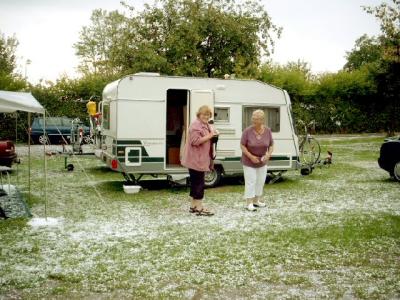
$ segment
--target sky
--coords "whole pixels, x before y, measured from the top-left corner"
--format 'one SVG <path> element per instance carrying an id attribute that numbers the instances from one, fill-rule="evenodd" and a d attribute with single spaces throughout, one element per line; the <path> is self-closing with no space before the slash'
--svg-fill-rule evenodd
<path id="1" fill-rule="evenodd" d="M 381 4 L 381 0 L 261 0 L 266 8 L 273 22 L 277 25 L 283 27 L 282 37 L 276 40 L 275 51 L 272 57 L 273 61 L 283 64 L 292 61 L 303 60 L 310 63 L 312 71 L 316 73 L 327 72 L 334 72 L 342 68 L 345 63 L 345 53 L 353 48 L 355 40 L 364 34 L 373 35 L 379 34 L 379 25 L 373 16 L 366 14 L 360 6 Z M 79 62 L 72 44 L 77 43 L 82 26 L 89 25 L 92 10 L 99 8 L 108 10 L 123 9 L 119 0 L 71 0 L 65 1 L 43 0 L 0 0 L 0 31 L 7 36 L 15 34 L 19 42 L 17 53 L 18 59 L 18 70 L 22 75 L 26 74 L 29 81 L 36 84 L 40 79 L 54 81 L 64 74 L 73 77 L 79 76 L 77 69 Z M 126 2 L 140 9 L 146 0 L 127 0 Z M 29 58 L 32 64 L 25 64 Z"/>

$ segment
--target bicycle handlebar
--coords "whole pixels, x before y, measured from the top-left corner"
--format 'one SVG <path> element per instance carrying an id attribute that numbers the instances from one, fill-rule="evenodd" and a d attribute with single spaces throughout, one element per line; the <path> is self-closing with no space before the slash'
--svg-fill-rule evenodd
<path id="1" fill-rule="evenodd" d="M 316 122 L 317 121 L 313 120 L 311 122 L 307 124 L 308 128 L 310 126 L 312 126 L 316 124 Z M 304 121 L 300 119 L 299 118 L 297 122 L 300 124 L 298 125 L 306 125 Z"/>

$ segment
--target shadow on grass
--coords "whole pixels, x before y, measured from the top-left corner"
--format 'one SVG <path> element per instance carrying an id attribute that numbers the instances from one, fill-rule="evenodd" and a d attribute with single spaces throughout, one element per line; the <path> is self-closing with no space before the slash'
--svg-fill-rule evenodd
<path id="1" fill-rule="evenodd" d="M 30 196 L 28 192 L 23 192 L 21 193 L 23 198 L 26 202 L 26 204 L 30 207 L 28 208 L 32 208 L 34 205 L 39 204 L 44 202 L 44 200 L 40 197 L 34 196 L 31 192 L 31 195 Z"/>
<path id="2" fill-rule="evenodd" d="M 21 228 L 25 227 L 29 218 L 25 217 L 18 217 L 20 218 L 15 218 L 1 219 L 0 217 L 0 230 L 2 231 L 8 229 L 6 228 L 10 228 L 14 229 L 17 228 Z"/>
<path id="3" fill-rule="evenodd" d="M 377 183 L 394 185 L 398 184 L 400 187 L 400 182 L 393 178 L 388 175 L 387 177 L 384 177 L 376 179 L 363 179 L 355 180 L 355 182 L 362 183 Z"/>
<path id="4" fill-rule="evenodd" d="M 123 191 L 123 182 L 121 181 L 103 181 L 105 182 L 100 182 L 96 185 L 99 190 L 103 192 L 119 192 Z"/>
<path id="5" fill-rule="evenodd" d="M 300 176 L 292 177 L 293 178 L 285 177 L 283 178 L 277 182 L 271 184 L 267 184 L 266 187 L 269 188 L 276 188 L 278 189 L 295 187 L 301 184 L 302 179 L 307 178 L 309 178 L 307 176 L 303 176 L 299 175 Z"/>
<path id="6" fill-rule="evenodd" d="M 284 190 L 294 188 L 302 188 L 302 183 L 307 182 L 308 179 L 318 179 L 322 181 L 329 181 L 336 170 L 330 169 L 318 169 L 309 176 L 302 176 L 296 173 L 291 172 L 283 175 L 279 180 L 269 185 L 269 178 L 267 178 L 265 186 L 266 189 L 279 190 Z M 175 185 L 164 178 L 152 179 L 149 178 L 142 179 L 139 184 L 143 189 L 138 193 L 151 196 L 153 191 L 158 191 L 164 194 L 189 193 L 190 185 Z M 243 176 L 229 176 L 222 178 L 220 184 L 215 188 L 208 188 L 209 193 L 243 192 L 244 186 L 244 180 Z M 101 192 L 116 194 L 124 193 L 123 186 L 125 182 L 121 177 L 121 180 L 115 178 L 108 178 L 104 181 L 98 181 L 97 186 Z M 93 174 L 107 175 L 110 171 L 105 167 L 92 167 L 90 169 Z M 356 166 L 355 169 L 359 169 Z"/>
<path id="7" fill-rule="evenodd" d="M 114 174 L 115 173 L 111 171 L 110 168 L 109 168 L 105 166 L 95 166 L 91 167 L 87 167 L 84 169 L 94 175 L 112 174 Z"/>
<path id="8" fill-rule="evenodd" d="M 139 184 L 144 191 L 163 191 L 169 193 L 174 193 L 189 192 L 190 185 L 175 185 L 167 180 L 163 179 L 153 179 L 149 180 L 141 180 Z M 244 188 L 244 181 L 243 177 L 227 177 L 222 179 L 220 184 L 214 188 L 207 188 L 217 193 L 234 191 Z M 112 180 L 108 181 L 99 182 L 97 186 L 101 191 L 114 193 L 115 192 L 123 192 L 123 186 L 125 182 L 122 180 Z M 288 188 L 299 184 L 299 180 L 286 177 L 284 177 L 272 184 L 268 184 L 268 179 L 266 185 L 267 187 Z"/>
<path id="9" fill-rule="evenodd" d="M 189 188 L 186 186 L 174 186 L 170 184 L 167 180 L 143 180 L 138 184 L 145 190 L 151 191 L 155 191 L 178 192 L 185 191 Z M 99 182 L 97 185 L 101 191 L 112 192 L 123 192 L 124 181 L 108 181 L 104 182 Z"/>

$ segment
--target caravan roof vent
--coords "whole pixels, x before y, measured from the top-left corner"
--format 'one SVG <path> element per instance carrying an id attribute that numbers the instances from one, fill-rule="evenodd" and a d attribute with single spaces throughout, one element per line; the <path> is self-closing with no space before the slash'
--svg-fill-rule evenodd
<path id="1" fill-rule="evenodd" d="M 150 76 L 148 77 L 160 76 L 160 74 L 159 73 L 151 72 L 140 72 L 133 74 L 136 76 Z"/>

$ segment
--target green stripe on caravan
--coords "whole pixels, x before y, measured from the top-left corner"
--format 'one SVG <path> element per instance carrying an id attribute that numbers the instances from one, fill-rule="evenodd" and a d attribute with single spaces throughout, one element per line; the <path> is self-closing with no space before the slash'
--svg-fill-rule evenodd
<path id="1" fill-rule="evenodd" d="M 164 162 L 164 158 L 162 157 L 142 157 L 142 162 L 159 162 L 163 163 Z M 125 157 L 123 156 L 119 156 L 118 159 L 121 162 L 125 162 Z M 127 158 L 137 158 L 137 159 L 140 157 L 130 156 Z"/>
<path id="2" fill-rule="evenodd" d="M 142 142 L 139 140 L 115 140 L 114 138 L 113 143 L 113 144 L 124 145 L 142 145 Z"/>
<path id="3" fill-rule="evenodd" d="M 164 158 L 162 157 L 142 157 L 142 162 L 164 162 Z M 272 157 L 271 160 L 272 161 L 283 161 L 288 160 L 288 157 L 284 156 L 280 156 L 276 157 Z M 220 159 L 218 160 L 225 161 L 240 161 L 241 157 L 229 157 L 224 159 Z M 121 162 L 125 162 L 125 156 L 118 156 L 118 160 Z M 292 159 L 293 161 L 297 161 L 298 159 L 298 157 L 293 156 Z M 129 156 L 129 158 L 139 158 L 134 156 L 133 156 Z"/>
<path id="4" fill-rule="evenodd" d="M 148 157 L 149 155 L 145 148 L 140 140 L 115 140 L 114 138 L 113 143 L 113 154 L 117 156 L 118 150 L 122 150 L 125 151 L 126 146 L 141 146 L 142 154 L 143 157 Z M 116 150 L 115 152 L 115 144 L 117 145 Z"/>
<path id="5" fill-rule="evenodd" d="M 273 161 L 278 161 L 289 160 L 288 156 L 272 156 L 271 159 Z M 241 159 L 241 157 L 227 157 L 224 159 L 220 159 L 223 161 L 240 161 Z M 298 160 L 298 157 L 296 156 L 292 156 L 292 160 Z"/>

